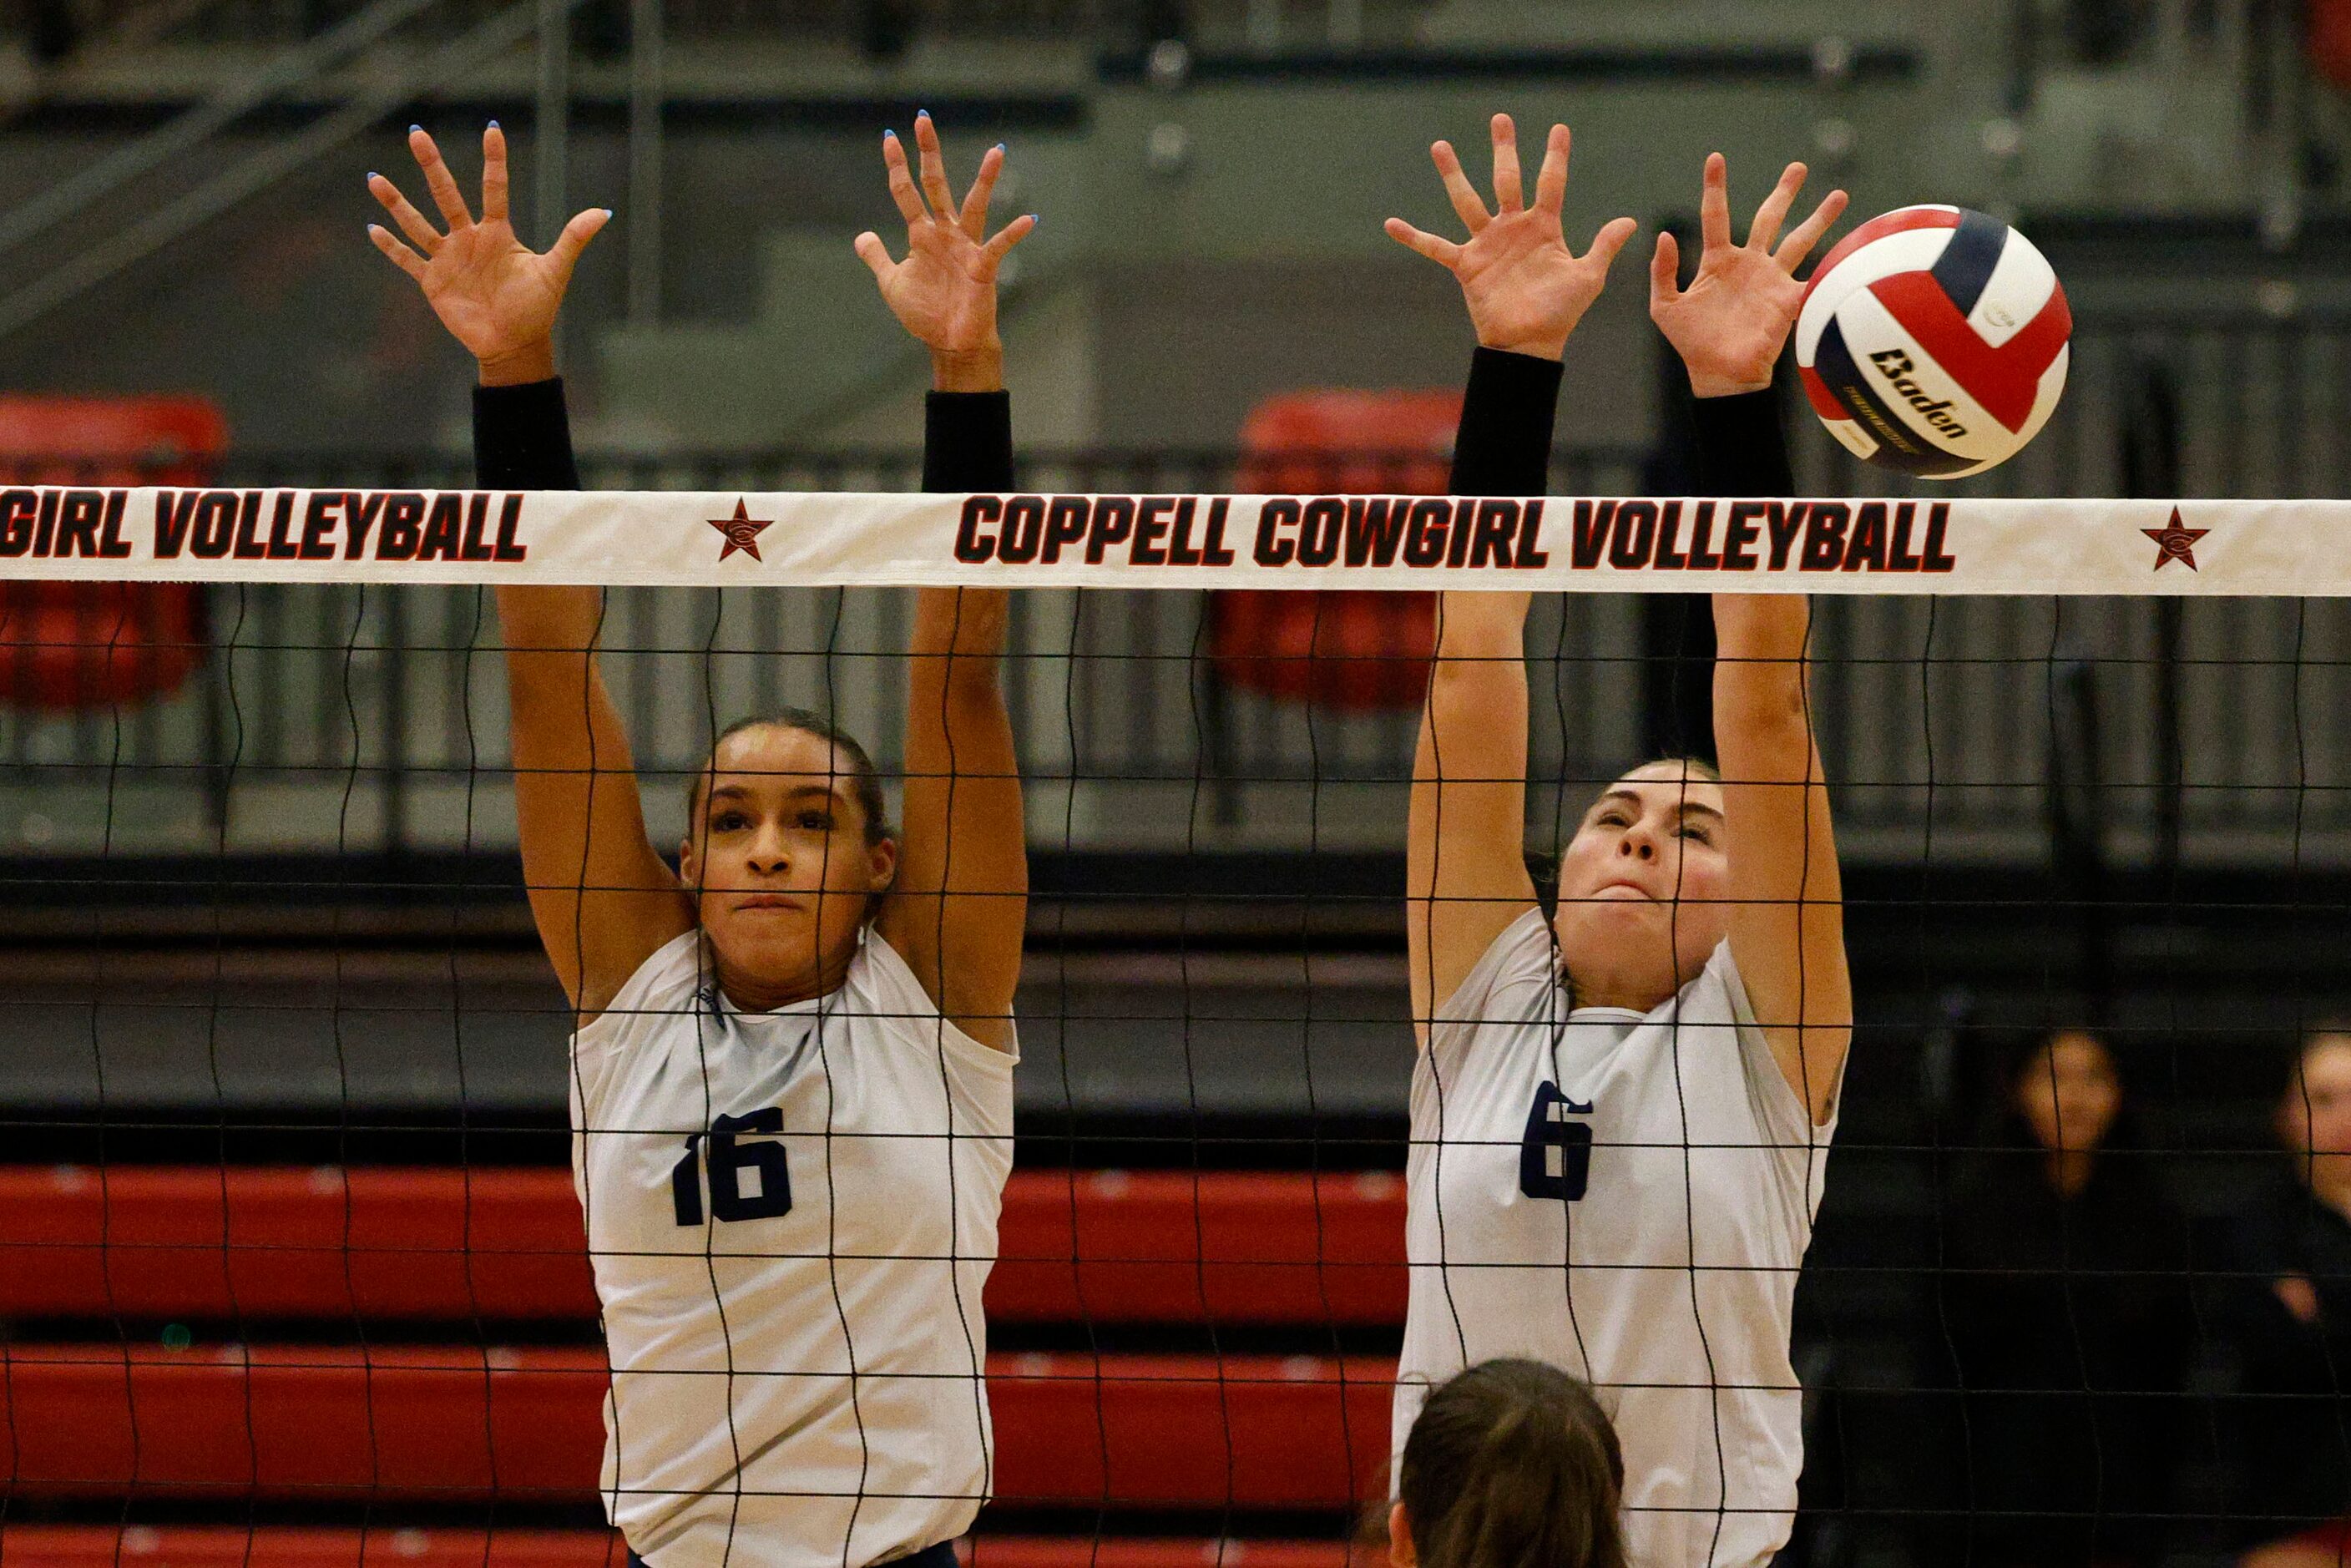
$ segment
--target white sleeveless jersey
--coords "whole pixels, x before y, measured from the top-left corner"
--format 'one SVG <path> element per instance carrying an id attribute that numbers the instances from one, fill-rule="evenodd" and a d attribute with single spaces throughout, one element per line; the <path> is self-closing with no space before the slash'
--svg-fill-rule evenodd
<path id="1" fill-rule="evenodd" d="M 1790 1360 L 1792 1296 L 1817 1206 L 1831 1127 L 1815 1128 L 1756 1027 L 1727 941 L 1680 993 L 1645 1016 L 1625 1009 L 1569 1009 L 1550 927 L 1531 910 L 1499 936 L 1437 1017 L 1412 1084 L 1407 1232 L 1411 1292 L 1392 1431 L 1396 1458 L 1430 1386 L 1484 1359 L 1538 1358 L 1589 1381 L 1616 1427 L 1625 1463 L 1625 1521 L 1634 1568 L 1736 1568 L 1767 1563 L 1789 1537 L 1802 1459 L 1801 1395 Z"/>
<path id="2" fill-rule="evenodd" d="M 1011 1161 L 1013 1054 L 985 1047 L 944 1020 L 900 956 L 869 929 L 838 991 L 769 1013 L 746 1014 L 726 1000 L 711 975 L 699 931 L 680 936 L 647 959 L 603 1014 L 573 1037 L 573 1159 L 612 1369 L 602 1482 L 608 1515 L 653 1568 L 862 1568 L 962 1534 L 989 1491 L 991 1450 L 981 1294 L 995 1257 L 1001 1196 Z"/>

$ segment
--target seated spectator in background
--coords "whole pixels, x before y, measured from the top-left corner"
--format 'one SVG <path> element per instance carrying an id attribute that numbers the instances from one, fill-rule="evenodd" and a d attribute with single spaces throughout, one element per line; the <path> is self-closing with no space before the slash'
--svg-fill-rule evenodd
<path id="1" fill-rule="evenodd" d="M 2003 1076 L 1998 1130 L 1961 1169 L 1945 1215 L 1943 1316 L 1965 1394 L 1970 1561 L 1991 1566 L 2152 1563 L 2163 1548 L 2172 1432 L 2178 1425 L 2190 1317 L 2186 1288 L 2185 1222 L 2145 1161 L 2127 1153 L 2127 1100 L 2115 1053 L 2096 1033 L 2068 1028 L 2043 1036 Z"/>
<path id="2" fill-rule="evenodd" d="M 2231 1430 L 2241 1464 L 2240 1506 L 2258 1543 L 2242 1559 L 2247 1568 L 2335 1568 L 2351 1553 L 2351 1410 L 2343 1401 L 2351 1389 L 2351 1032 L 2324 1031 L 2307 1036 L 2297 1054 L 2278 1113 L 2278 1134 L 2294 1158 L 2291 1174 L 2240 1217 L 2232 1233 L 2240 1249 L 2228 1312 L 2243 1397 L 2232 1402 Z"/>
<path id="3" fill-rule="evenodd" d="M 1588 1386 L 1550 1364 L 1524 1359 L 1494 1359 L 1471 1366 L 1433 1389 L 1416 1417 L 1405 1445 L 1398 1477 L 1398 1497 L 1389 1513 L 1390 1559 L 1395 1568 L 1627 1568 L 1619 1515 L 1624 1467 L 1614 1429 Z"/>

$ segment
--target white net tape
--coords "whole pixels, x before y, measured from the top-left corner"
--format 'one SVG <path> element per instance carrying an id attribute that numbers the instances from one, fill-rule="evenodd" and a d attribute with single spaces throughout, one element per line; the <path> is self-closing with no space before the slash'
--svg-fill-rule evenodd
<path id="1" fill-rule="evenodd" d="M 1681 591 L 1881 594 L 2351 595 L 2351 502 L 2242 500 L 1510 498 L 1312 496 L 424 491 L 42 487 L 0 491 L 0 579 L 358 583 L 576 583 L 628 586 L 982 585 L 986 587 L 1480 589 L 1606 592 Z"/>

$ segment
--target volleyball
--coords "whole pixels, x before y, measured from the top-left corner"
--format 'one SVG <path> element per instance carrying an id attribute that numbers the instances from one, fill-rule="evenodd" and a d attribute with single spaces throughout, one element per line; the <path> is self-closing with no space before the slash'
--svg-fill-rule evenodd
<path id="1" fill-rule="evenodd" d="M 1807 286 L 1795 332 L 1798 366 L 1809 401 L 1834 437 L 1866 461 L 1927 478 L 1955 479 L 1984 472 L 2017 454 L 2046 423 L 2065 385 L 2072 322 L 2064 290 L 2049 261 L 2024 235 L 1993 216 L 1949 205 L 1914 205 L 1886 213 L 1859 226 L 1827 255 Z"/>

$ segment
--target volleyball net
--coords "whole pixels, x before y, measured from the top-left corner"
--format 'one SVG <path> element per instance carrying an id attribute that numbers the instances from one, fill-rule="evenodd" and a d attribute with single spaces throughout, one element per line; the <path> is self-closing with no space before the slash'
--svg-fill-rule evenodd
<path id="1" fill-rule="evenodd" d="M 1421 496 L 935 495 L 26 487 L 0 493 L 0 579 L 357 583 L 557 583 L 713 588 L 872 586 L 1646 591 L 1793 591 L 1842 593 L 2335 595 L 2351 591 L 2338 546 L 2347 506 L 2333 501 L 2200 501 L 1447 497 Z"/>
<path id="2" fill-rule="evenodd" d="M 1359 1524 L 1385 1493 L 1404 1267 L 1413 1012 L 1404 955 L 1404 827 L 1439 591 L 1531 591 L 1528 852 L 1555 856 L 1599 789 L 1649 757 L 1711 754 L 1712 592 L 1811 594 L 1810 707 L 1835 810 L 1858 1021 L 1794 1335 L 1806 1453 L 1798 1560 L 1930 1562 L 1949 1552 L 2216 1562 L 2261 1542 L 2341 1542 L 2350 1508 L 2351 1251 L 2325 1218 L 2351 1141 L 2308 1043 L 2351 1017 L 2351 503 L 2294 501 L 695 492 L 84 486 L 0 490 L 0 831 L 16 1147 L 0 1176 L 1 1563 L 620 1563 L 597 1507 L 607 1368 L 565 1139 L 569 1018 L 523 910 L 496 606 L 501 585 L 607 588 L 597 644 L 660 846 L 686 838 L 684 789 L 734 719 L 804 707 L 866 740 L 898 809 L 914 587 L 1015 588 L 1001 676 L 1027 785 L 1030 886 L 1011 1173 L 987 1299 L 995 1462 L 973 1552 L 981 1565 L 1384 1561 Z"/>

